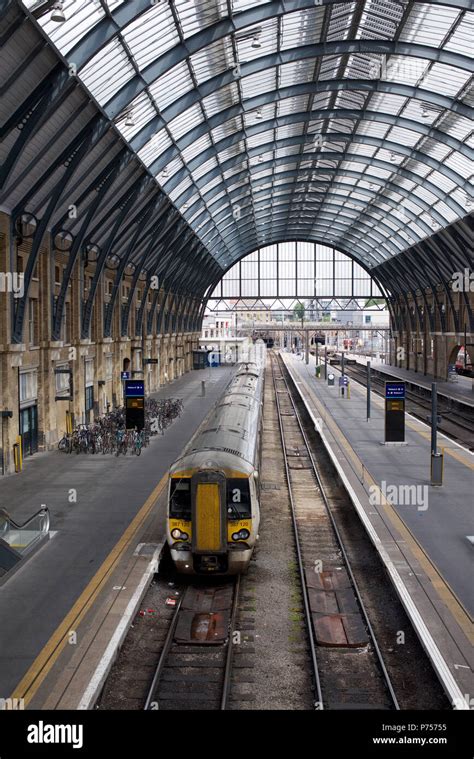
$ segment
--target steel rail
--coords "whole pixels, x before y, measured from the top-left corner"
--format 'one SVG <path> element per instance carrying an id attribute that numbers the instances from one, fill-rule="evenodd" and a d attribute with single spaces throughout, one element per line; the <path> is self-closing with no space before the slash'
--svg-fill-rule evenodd
<path id="1" fill-rule="evenodd" d="M 271 355 L 271 360 L 272 376 L 277 409 L 280 434 L 289 496 L 291 513 L 298 564 L 300 574 L 307 629 L 314 676 L 317 699 L 314 703 L 314 708 L 319 711 L 324 709 L 322 690 L 316 651 L 317 647 L 312 623 L 308 590 L 305 577 L 303 560 L 296 517 L 296 512 L 292 490 L 286 451 L 282 419 L 276 384 L 276 379 L 274 369 L 274 363 L 275 359 Z"/>
<path id="2" fill-rule="evenodd" d="M 283 370 L 284 368 L 281 358 L 278 355 L 277 362 L 281 371 L 283 380 L 288 391 L 288 395 L 303 439 L 306 447 L 316 481 L 318 486 L 337 541 L 345 562 L 348 573 L 355 593 L 377 657 L 383 676 L 386 686 L 395 709 L 400 711 L 400 707 L 394 689 L 372 626 L 368 615 L 342 539 L 330 506 L 328 497 L 323 484 L 318 466 L 312 454 L 309 442 L 305 432 L 295 403 Z"/>

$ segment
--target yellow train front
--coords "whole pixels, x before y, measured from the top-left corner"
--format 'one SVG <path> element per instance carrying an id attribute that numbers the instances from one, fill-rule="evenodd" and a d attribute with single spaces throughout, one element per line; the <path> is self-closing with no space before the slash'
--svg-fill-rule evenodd
<path id="1" fill-rule="evenodd" d="M 260 517 L 259 500 L 259 459 L 260 455 L 263 393 L 263 368 L 254 363 L 241 363 L 220 400 L 203 422 L 187 446 L 182 457 L 171 466 L 169 474 L 167 537 L 172 559 L 178 571 L 189 574 L 239 574 L 247 569 L 258 534 Z"/>

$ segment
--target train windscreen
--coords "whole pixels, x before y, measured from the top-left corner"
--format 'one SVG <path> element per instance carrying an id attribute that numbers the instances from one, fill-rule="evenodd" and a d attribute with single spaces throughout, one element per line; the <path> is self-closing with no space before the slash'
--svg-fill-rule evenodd
<path id="1" fill-rule="evenodd" d="M 185 478 L 177 479 L 171 479 L 170 502 L 170 517 L 180 519 L 191 520 L 191 482 L 190 478 Z"/>
<path id="2" fill-rule="evenodd" d="M 250 488 L 248 479 L 242 478 L 229 478 L 227 481 L 227 511 L 229 519 L 245 519 L 251 517 Z"/>

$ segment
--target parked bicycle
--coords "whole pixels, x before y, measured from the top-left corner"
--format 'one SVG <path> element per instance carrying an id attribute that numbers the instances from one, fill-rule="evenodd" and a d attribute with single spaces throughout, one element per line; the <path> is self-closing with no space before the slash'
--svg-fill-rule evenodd
<path id="1" fill-rule="evenodd" d="M 90 425 L 81 424 L 76 427 L 71 434 L 65 434 L 58 443 L 58 449 L 64 452 L 77 454 L 81 453 L 126 455 L 128 450 L 133 455 L 140 456 L 143 447 L 148 446 L 151 437 L 159 433 L 164 434 L 165 429 L 183 412 L 183 403 L 181 399 L 167 398 L 169 399 L 145 399 L 145 425 L 142 431 L 125 429 L 126 418 L 124 407 L 117 407 L 108 411 L 104 416 L 96 418 Z"/>

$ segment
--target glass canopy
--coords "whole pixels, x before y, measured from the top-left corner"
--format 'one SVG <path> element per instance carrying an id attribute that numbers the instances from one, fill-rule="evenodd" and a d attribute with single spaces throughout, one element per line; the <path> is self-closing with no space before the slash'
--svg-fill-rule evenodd
<path id="1" fill-rule="evenodd" d="M 317 241 L 348 251 L 366 267 L 373 267 L 469 213 L 473 203 L 474 112 L 473 61 L 474 17 L 469 0 L 422 2 L 398 0 L 360 0 L 351 3 L 328 0 L 155 0 L 66 0 L 63 4 L 64 22 L 51 21 L 51 3 L 44 0 L 24 0 L 24 5 L 36 19 L 100 107 L 216 259 L 236 260 L 252 250 L 282 239 Z"/>

